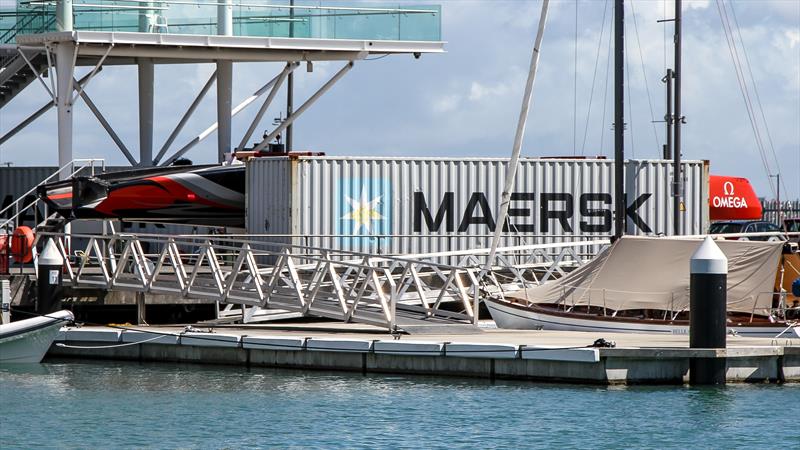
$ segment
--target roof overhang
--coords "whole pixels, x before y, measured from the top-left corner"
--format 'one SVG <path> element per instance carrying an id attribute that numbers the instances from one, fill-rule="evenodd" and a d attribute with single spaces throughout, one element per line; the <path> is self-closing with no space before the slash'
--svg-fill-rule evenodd
<path id="1" fill-rule="evenodd" d="M 57 32 L 17 36 L 17 45 L 23 47 L 40 47 L 69 41 L 77 45 L 79 56 L 88 57 L 105 55 L 122 58 L 139 57 L 165 59 L 160 62 L 196 62 L 225 60 L 246 62 L 265 61 L 310 61 L 353 60 L 362 59 L 371 54 L 416 54 L 444 52 L 445 41 L 402 41 L 253 37 L 206 35 L 162 34 L 127 32 L 73 31 L 69 32 Z"/>

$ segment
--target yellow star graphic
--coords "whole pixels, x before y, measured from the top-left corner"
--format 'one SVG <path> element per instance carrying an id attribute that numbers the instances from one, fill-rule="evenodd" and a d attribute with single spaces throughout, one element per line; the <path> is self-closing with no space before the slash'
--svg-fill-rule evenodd
<path id="1" fill-rule="evenodd" d="M 382 198 L 382 194 L 373 199 L 369 199 L 368 191 L 366 186 L 363 186 L 360 199 L 355 199 L 345 195 L 346 200 L 350 206 L 351 210 L 341 218 L 354 221 L 356 225 L 354 234 L 359 232 L 363 227 L 369 233 L 371 229 L 372 220 L 379 220 L 385 218 L 378 211 L 378 206 Z"/>

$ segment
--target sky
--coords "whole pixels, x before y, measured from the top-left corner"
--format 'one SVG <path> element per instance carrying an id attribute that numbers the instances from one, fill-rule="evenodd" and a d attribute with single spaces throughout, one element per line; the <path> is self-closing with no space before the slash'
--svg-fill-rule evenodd
<path id="1" fill-rule="evenodd" d="M 424 55 L 419 59 L 404 55 L 357 62 L 354 68 L 294 124 L 294 149 L 357 156 L 510 156 L 542 1 L 394 1 L 383 5 L 441 4 L 446 53 Z M 710 160 L 712 174 L 749 177 L 759 196 L 775 197 L 768 175 L 782 173 L 782 198 L 800 198 L 800 0 L 685 0 L 683 20 L 683 158 Z M 523 148 L 523 156 L 613 155 L 613 66 L 609 66 L 612 3 L 599 0 L 552 0 Z M 657 158 L 665 139 L 663 119 L 665 111 L 664 67 L 673 67 L 672 23 L 656 20 L 673 17 L 674 3 L 669 0 L 627 0 L 626 5 L 626 157 Z M 155 131 L 154 146 L 157 151 L 215 67 L 211 65 L 165 65 L 156 67 Z M 138 144 L 135 67 L 106 67 L 86 89 L 134 155 Z M 51 111 L 0 148 L 0 161 L 21 165 L 54 165 L 57 161 L 55 109 Z M 104 157 L 111 164 L 125 164 L 125 159 L 82 102 L 75 109 L 74 157 Z M 234 105 L 279 73 L 282 65 L 267 63 L 244 63 L 234 66 Z M 6 132 L 47 101 L 46 91 L 35 82 L 0 111 L 0 133 Z M 299 104 L 336 72 L 342 62 L 315 63 L 313 73 L 296 70 L 295 106 Z M 175 143 L 177 149 L 216 121 L 213 88 Z M 197 163 L 216 162 L 215 134 L 185 155 Z M 253 106 L 233 119 L 234 147 L 257 111 Z M 729 20 L 742 70 L 738 77 L 720 16 Z M 282 92 L 266 115 L 261 128 L 267 131 L 286 105 Z M 738 79 L 745 83 L 756 122 L 755 133 Z M 78 77 L 90 69 L 79 68 Z"/>

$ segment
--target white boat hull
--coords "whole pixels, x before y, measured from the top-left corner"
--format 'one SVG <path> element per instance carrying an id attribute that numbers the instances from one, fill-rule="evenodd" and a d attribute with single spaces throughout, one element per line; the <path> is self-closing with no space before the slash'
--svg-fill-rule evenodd
<path id="1" fill-rule="evenodd" d="M 528 330 L 534 329 L 553 330 L 620 333 L 640 333 L 682 335 L 689 335 L 689 327 L 685 325 L 678 325 L 615 320 L 611 319 L 585 319 L 578 316 L 565 316 L 508 305 L 504 302 L 486 298 L 485 303 L 498 328 Z M 800 338 L 800 327 L 796 326 L 792 327 L 777 324 L 773 326 L 734 326 L 728 327 L 728 333 L 746 337 L 779 338 Z"/>
<path id="2" fill-rule="evenodd" d="M 70 311 L 60 311 L 48 315 L 0 325 L 0 364 L 37 363 L 41 361 L 57 335 L 61 327 L 74 318 Z"/>

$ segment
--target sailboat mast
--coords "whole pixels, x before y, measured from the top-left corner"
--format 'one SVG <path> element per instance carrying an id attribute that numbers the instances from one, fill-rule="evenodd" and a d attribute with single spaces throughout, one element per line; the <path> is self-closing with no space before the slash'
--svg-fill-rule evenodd
<path id="1" fill-rule="evenodd" d="M 615 0 L 615 17 L 614 21 L 615 39 L 615 117 L 614 121 L 615 143 L 614 171 L 615 213 L 615 237 L 619 238 L 625 233 L 626 215 L 626 201 L 624 191 L 624 66 L 624 0 Z"/>
<path id="2" fill-rule="evenodd" d="M 673 129 L 674 135 L 673 166 L 673 212 L 674 234 L 680 236 L 682 228 L 681 225 L 682 214 L 681 210 L 682 200 L 681 145 L 681 127 L 683 119 L 681 115 L 681 48 L 682 0 L 675 0 L 674 43 L 674 124 Z"/>
<path id="3" fill-rule="evenodd" d="M 510 161 L 507 167 L 504 188 L 502 194 L 499 214 L 497 219 L 489 255 L 481 275 L 490 272 L 507 217 L 511 193 L 514 185 L 528 114 L 532 98 L 532 91 L 537 71 L 540 52 L 547 16 L 549 0 L 543 0 L 539 23 L 532 53 L 530 66 L 517 128 Z"/>

